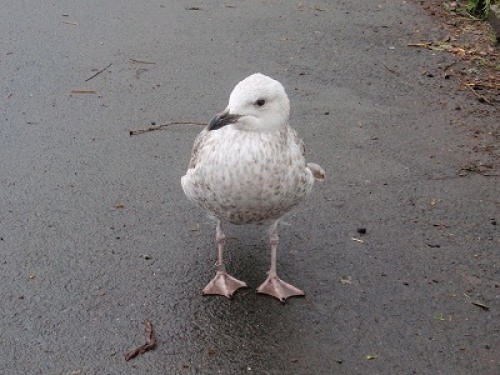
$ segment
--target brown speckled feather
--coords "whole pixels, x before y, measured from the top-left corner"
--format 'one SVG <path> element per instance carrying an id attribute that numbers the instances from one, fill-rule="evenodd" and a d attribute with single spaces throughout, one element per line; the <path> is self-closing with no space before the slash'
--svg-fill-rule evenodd
<path id="1" fill-rule="evenodd" d="M 197 163 L 197 158 L 199 154 L 199 149 L 201 144 L 202 146 L 209 133 L 209 132 L 206 127 L 198 134 L 198 135 L 195 140 L 192 149 L 191 153 L 191 157 L 188 164 L 188 169 L 194 168 Z"/>

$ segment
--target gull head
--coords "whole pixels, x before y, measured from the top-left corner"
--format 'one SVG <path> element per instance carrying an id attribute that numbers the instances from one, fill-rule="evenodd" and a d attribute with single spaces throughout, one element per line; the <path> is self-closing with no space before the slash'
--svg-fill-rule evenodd
<path id="1" fill-rule="evenodd" d="M 244 131 L 263 132 L 269 132 L 277 130 L 288 122 L 290 109 L 289 100 L 281 83 L 269 77 L 259 73 L 256 73 L 246 78 L 237 84 L 230 95 L 228 107 L 222 112 L 215 116 L 210 122 L 208 128 L 210 130 L 216 130 L 228 125 L 236 129 Z"/>

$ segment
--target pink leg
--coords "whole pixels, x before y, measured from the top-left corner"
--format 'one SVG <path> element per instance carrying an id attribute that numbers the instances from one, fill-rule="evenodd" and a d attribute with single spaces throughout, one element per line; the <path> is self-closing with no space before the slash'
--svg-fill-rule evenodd
<path id="1" fill-rule="evenodd" d="M 222 229 L 222 224 L 218 220 L 216 228 L 216 243 L 218 251 L 218 260 L 216 264 L 217 270 L 216 275 L 207 285 L 203 290 L 203 295 L 222 295 L 231 298 L 233 294 L 236 290 L 247 286 L 246 283 L 242 282 L 231 276 L 226 272 L 223 260 L 223 253 L 225 241 L 225 235 Z"/>
<path id="2" fill-rule="evenodd" d="M 258 293 L 267 294 L 276 298 L 283 302 L 288 298 L 294 296 L 305 296 L 305 292 L 283 281 L 278 277 L 276 269 L 276 264 L 277 246 L 279 242 L 279 237 L 277 233 L 278 220 L 271 227 L 269 232 L 270 236 L 271 254 L 271 264 L 267 279 L 257 290 Z"/>

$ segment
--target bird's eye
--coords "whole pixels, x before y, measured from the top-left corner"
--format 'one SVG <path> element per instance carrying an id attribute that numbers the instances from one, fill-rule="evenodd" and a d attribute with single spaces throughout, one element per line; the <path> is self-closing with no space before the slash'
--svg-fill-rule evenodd
<path id="1" fill-rule="evenodd" d="M 260 107 L 264 106 L 266 102 L 265 99 L 260 99 L 256 101 L 256 105 Z"/>

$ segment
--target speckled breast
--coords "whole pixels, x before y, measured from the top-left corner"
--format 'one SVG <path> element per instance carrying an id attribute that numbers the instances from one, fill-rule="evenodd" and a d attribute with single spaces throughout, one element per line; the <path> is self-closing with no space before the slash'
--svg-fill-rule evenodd
<path id="1" fill-rule="evenodd" d="M 301 201 L 312 188 L 313 180 L 311 173 L 305 166 L 305 160 L 300 147 L 289 139 L 286 132 L 264 133 L 255 133 L 236 131 L 229 129 L 220 129 L 220 133 L 208 140 L 201 150 L 196 167 L 188 171 L 183 181 L 183 186 L 187 196 L 211 214 L 222 220 L 235 224 L 264 224 L 278 219 L 289 211 Z"/>

